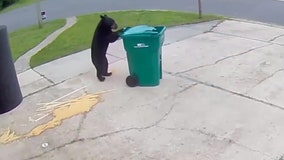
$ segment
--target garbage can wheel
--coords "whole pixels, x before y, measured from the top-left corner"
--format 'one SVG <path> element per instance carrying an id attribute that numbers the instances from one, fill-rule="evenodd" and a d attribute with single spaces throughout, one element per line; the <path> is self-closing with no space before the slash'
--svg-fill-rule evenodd
<path id="1" fill-rule="evenodd" d="M 127 77 L 126 80 L 126 84 L 130 87 L 134 87 L 138 86 L 138 82 L 139 84 L 138 79 L 136 76 L 131 76 L 131 75 Z"/>

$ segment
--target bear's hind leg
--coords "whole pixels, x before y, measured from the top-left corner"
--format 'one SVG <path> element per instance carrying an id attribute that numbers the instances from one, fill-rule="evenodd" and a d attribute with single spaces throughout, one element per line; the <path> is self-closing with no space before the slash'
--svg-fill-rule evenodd
<path id="1" fill-rule="evenodd" d="M 99 81 L 103 82 L 105 79 L 105 77 L 103 77 L 102 70 L 102 64 L 94 58 L 92 56 L 92 62 L 94 65 L 96 69 L 97 73 L 97 77 Z"/>
<path id="2" fill-rule="evenodd" d="M 102 73 L 102 66 L 98 66 L 96 67 L 97 71 L 97 77 L 99 81 L 103 82 L 105 79 L 105 78 Z"/>
<path id="3" fill-rule="evenodd" d="M 98 72 L 97 73 L 97 77 L 99 81 L 103 82 L 105 80 L 105 76 L 104 78 L 103 75 Z"/>
<path id="4" fill-rule="evenodd" d="M 98 80 L 102 82 L 106 79 L 105 78 L 103 74 L 103 67 L 101 63 L 99 63 L 99 66 L 98 64 L 96 68 L 97 72 L 97 78 L 100 79 Z"/>
<path id="5" fill-rule="evenodd" d="M 108 61 L 106 57 L 105 57 L 102 63 L 104 64 L 102 66 L 103 70 L 103 74 L 102 72 L 103 76 L 111 76 L 112 74 L 112 72 L 108 72 Z"/>

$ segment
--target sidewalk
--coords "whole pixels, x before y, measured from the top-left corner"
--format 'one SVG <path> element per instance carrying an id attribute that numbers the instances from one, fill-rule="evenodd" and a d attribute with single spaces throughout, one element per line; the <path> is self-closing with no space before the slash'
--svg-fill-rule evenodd
<path id="1" fill-rule="evenodd" d="M 140 87 L 130 88 L 125 85 L 125 78 L 129 75 L 125 51 L 120 40 L 110 46 L 108 56 L 111 63 L 110 68 L 113 72 L 113 76 L 107 78 L 105 82 L 100 82 L 96 79 L 95 72 L 90 60 L 90 50 L 86 50 L 76 54 L 60 59 L 26 71 L 18 75 L 23 94 L 25 98 L 21 105 L 16 109 L 2 116 L 0 127 L 0 132 L 10 128 L 11 132 L 7 135 L 18 140 L 6 144 L 0 143 L 1 158 L 15 160 L 79 160 L 83 159 L 114 160 L 148 160 L 152 159 L 159 160 L 165 159 L 184 160 L 283 160 L 284 134 L 284 128 L 282 123 L 284 119 L 284 84 L 284 28 L 245 21 L 233 20 L 227 20 L 223 22 L 217 21 L 192 25 L 182 26 L 167 29 L 165 45 L 163 47 L 163 78 L 160 85 L 156 87 Z M 68 107 L 52 110 L 50 115 L 44 117 L 36 111 L 44 104 L 59 100 L 73 100 Z M 85 94 L 93 96 L 86 101 L 74 99 Z M 33 130 L 40 128 L 42 132 Z M 35 120 L 39 117 L 43 119 Z"/>
<path id="2" fill-rule="evenodd" d="M 42 49 L 48 45 L 53 41 L 62 33 L 66 30 L 71 27 L 77 22 L 77 18 L 75 17 L 70 17 L 66 18 L 66 24 L 61 28 L 49 35 L 48 37 L 35 47 L 30 50 L 26 53 L 20 57 L 19 57 L 15 63 L 16 72 L 17 74 L 22 73 L 27 70 L 30 69 L 30 65 L 29 64 L 31 57 L 37 53 Z"/>

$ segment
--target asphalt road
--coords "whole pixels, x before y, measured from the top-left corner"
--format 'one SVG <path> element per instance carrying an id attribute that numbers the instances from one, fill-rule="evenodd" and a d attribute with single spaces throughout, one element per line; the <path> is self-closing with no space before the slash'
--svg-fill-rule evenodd
<path id="1" fill-rule="evenodd" d="M 137 0 L 73 0 L 43 0 L 41 3 L 41 8 L 46 11 L 48 20 L 63 18 L 70 16 L 86 14 L 101 11 L 119 10 L 138 9 L 154 9 L 177 10 L 198 12 L 198 0 L 143 0 L 145 1 Z M 280 25 L 284 25 L 284 2 L 276 0 L 206 0 L 202 0 L 202 5 L 203 13 L 210 13 L 222 15 L 237 18 L 241 18 L 277 24 Z M 0 25 L 7 25 L 9 33 L 10 32 L 20 28 L 34 24 L 37 24 L 36 9 L 35 5 L 30 5 L 25 7 L 11 11 L 6 13 L 0 14 Z"/>

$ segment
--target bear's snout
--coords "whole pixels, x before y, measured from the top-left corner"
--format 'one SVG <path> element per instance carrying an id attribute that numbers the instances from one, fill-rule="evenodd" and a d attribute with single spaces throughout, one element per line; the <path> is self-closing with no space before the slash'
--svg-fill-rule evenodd
<path id="1" fill-rule="evenodd" d="M 111 27 L 111 29 L 117 29 L 118 27 L 118 26 L 115 22 Z"/>

